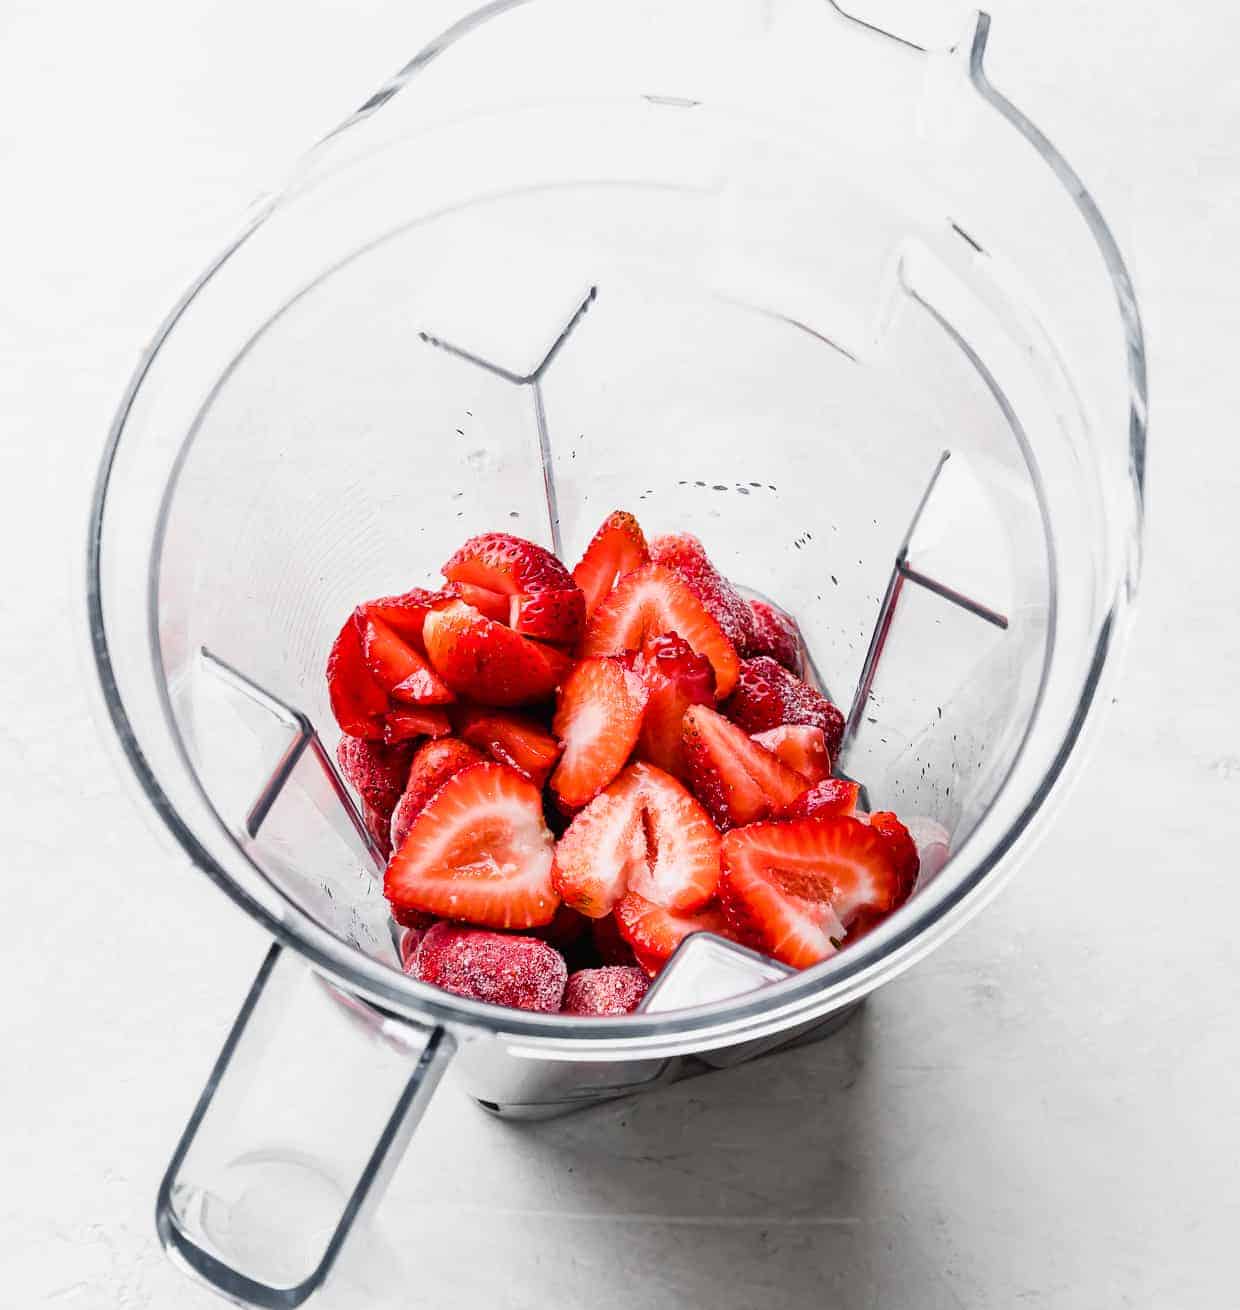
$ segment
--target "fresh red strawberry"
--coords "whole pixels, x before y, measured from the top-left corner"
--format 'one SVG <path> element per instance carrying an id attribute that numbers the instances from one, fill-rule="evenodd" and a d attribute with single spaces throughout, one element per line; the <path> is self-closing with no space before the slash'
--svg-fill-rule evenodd
<path id="1" fill-rule="evenodd" d="M 560 901 L 551 884 L 553 841 L 543 819 L 540 793 L 530 782 L 503 765 L 482 762 L 465 768 L 445 782 L 414 820 L 400 848 L 389 863 L 384 881 L 384 893 L 393 905 L 492 927 L 525 928 L 551 922 Z"/>
<path id="2" fill-rule="evenodd" d="M 805 968 L 834 954 L 847 927 L 863 913 L 887 913 L 897 904 L 901 877 L 884 838 L 859 821 L 845 816 L 749 825 L 724 835 L 720 899 L 739 938 L 795 968 Z"/>
<path id="3" fill-rule="evenodd" d="M 383 737 L 390 744 L 426 736 L 434 738 L 445 736 L 451 732 L 451 724 L 447 711 L 441 707 L 420 707 L 392 706 L 384 717 Z"/>
<path id="4" fill-rule="evenodd" d="M 422 632 L 426 615 L 434 608 L 441 606 L 452 598 L 451 594 L 441 591 L 432 591 L 422 588 L 413 588 L 408 592 L 395 596 L 369 601 L 359 607 L 359 611 L 366 616 L 378 619 L 394 633 L 420 653 L 423 653 Z"/>
<path id="5" fill-rule="evenodd" d="M 451 593 L 490 619 L 507 625 L 510 619 L 511 609 L 511 597 L 506 594 L 466 583 L 451 583 L 444 593 Z"/>
<path id="6" fill-rule="evenodd" d="M 575 644 L 581 637 L 585 624 L 585 597 L 575 584 L 571 589 L 514 595 L 510 600 L 509 625 L 516 631 L 534 638 L 567 645 Z"/>
<path id="7" fill-rule="evenodd" d="M 827 817 L 837 815 L 853 816 L 860 791 L 857 783 L 841 779 L 827 778 L 802 794 L 787 811 L 785 817 L 798 818 Z"/>
<path id="8" fill-rule="evenodd" d="M 753 739 L 768 750 L 812 785 L 830 777 L 831 763 L 822 730 L 814 725 L 787 724 L 753 735 Z"/>
<path id="9" fill-rule="evenodd" d="M 640 967 L 613 967 L 578 970 L 569 976 L 563 999 L 562 1012 L 586 1016 L 616 1016 L 634 1012 L 650 986 L 647 977 Z"/>
<path id="10" fill-rule="evenodd" d="M 424 639 L 430 661 L 444 682 L 456 693 L 489 705 L 507 706 L 541 699 L 551 694 L 566 675 L 572 661 L 554 647 L 538 644 L 487 618 L 459 600 L 429 614 L 424 627 Z"/>
<path id="11" fill-rule="evenodd" d="M 788 614 L 767 602 L 755 599 L 748 602 L 753 622 L 753 639 L 745 653 L 754 656 L 769 656 L 798 676 L 803 672 L 800 634 L 796 623 Z"/>
<path id="12" fill-rule="evenodd" d="M 897 903 L 901 903 L 911 894 L 920 870 L 920 858 L 917 846 L 907 827 L 891 812 L 877 811 L 869 815 L 869 826 L 883 838 L 894 861 L 900 878 L 900 892 Z"/>
<path id="13" fill-rule="evenodd" d="M 707 903 L 716 893 L 719 874 L 719 836 L 705 811 L 673 777 L 651 766 L 636 763 L 577 816 L 557 845 L 553 879 L 565 902 L 593 919 L 608 914 L 629 888 L 652 901 L 678 911 L 690 911 Z"/>
<path id="14" fill-rule="evenodd" d="M 635 666 L 647 689 L 647 699 L 637 749 L 638 756 L 682 780 L 688 776 L 684 753 L 682 726 L 685 711 L 693 704 L 714 705 L 714 674 L 708 660 L 697 654 L 675 633 L 647 638 Z"/>
<path id="15" fill-rule="evenodd" d="M 399 850 L 414 820 L 440 788 L 453 776 L 464 768 L 482 761 L 483 756 L 469 744 L 451 737 L 425 742 L 413 757 L 403 791 L 391 812 L 390 839 L 392 850 Z"/>
<path id="16" fill-rule="evenodd" d="M 708 659 L 715 673 L 717 697 L 727 697 L 735 684 L 740 663 L 734 647 L 688 586 L 673 571 L 653 563 L 626 575 L 598 606 L 589 621 L 582 645 L 583 656 L 613 655 L 639 650 L 648 638 L 675 631 L 693 650 Z"/>
<path id="17" fill-rule="evenodd" d="M 551 779 L 551 787 L 561 800 L 571 806 L 586 804 L 617 776 L 635 747 L 640 730 L 647 692 L 641 679 L 615 659 L 589 658 L 581 661 L 561 687 L 553 728 L 565 751 Z"/>
<path id="18" fill-rule="evenodd" d="M 692 706 L 685 714 L 683 730 L 691 787 L 720 828 L 735 827 L 784 812 L 807 788 L 806 780 L 732 723 L 707 706 Z"/>
<path id="19" fill-rule="evenodd" d="M 573 579 L 584 594 L 586 615 L 590 616 L 620 578 L 649 562 L 649 553 L 644 535 L 635 517 L 626 511 L 614 511 L 604 522 L 590 543 L 582 559 L 573 571 Z"/>
<path id="20" fill-rule="evenodd" d="M 785 724 L 808 724 L 822 729 L 829 754 L 833 760 L 838 756 L 844 729 L 843 715 L 831 702 L 770 657 L 760 656 L 743 662 L 732 694 L 723 709 L 728 718 L 752 734 Z"/>
<path id="21" fill-rule="evenodd" d="M 366 803 L 389 814 L 404 788 L 409 774 L 413 751 L 412 745 L 407 743 L 392 745 L 345 736 L 340 739 L 336 753 L 341 772 Z"/>
<path id="22" fill-rule="evenodd" d="M 383 714 L 388 709 L 388 698 L 383 688 L 376 683 L 365 662 L 361 639 L 351 615 L 336 638 L 328 657 L 326 672 L 331 707 L 341 731 L 352 737 L 378 740 L 384 736 Z"/>
<path id="23" fill-rule="evenodd" d="M 394 700 L 419 705 L 439 705 L 453 702 L 455 697 L 422 656 L 378 617 L 360 608 L 355 617 L 362 640 L 364 659 L 372 675 Z"/>
<path id="24" fill-rule="evenodd" d="M 654 538 L 650 546 L 651 560 L 672 570 L 684 580 L 738 651 L 748 651 L 754 642 L 753 616 L 749 606 L 728 580 L 719 573 L 708 557 L 700 540 L 691 534 L 667 534 Z"/>
<path id="25" fill-rule="evenodd" d="M 552 947 L 537 938 L 482 931 L 441 922 L 432 927 L 421 940 L 406 971 L 419 980 L 475 1000 L 518 1009 L 552 1013 L 560 1009 L 567 978 L 567 968 L 562 957 Z"/>
<path id="26" fill-rule="evenodd" d="M 632 948 L 622 936 L 614 914 L 609 914 L 603 918 L 591 920 L 591 935 L 593 948 L 599 960 L 606 966 L 632 966 L 636 958 Z"/>
<path id="27" fill-rule="evenodd" d="M 560 744 L 546 731 L 530 718 L 516 713 L 467 705 L 454 713 L 460 735 L 464 740 L 527 777 L 540 788 L 544 785 L 561 752 Z"/>
<path id="28" fill-rule="evenodd" d="M 678 914 L 647 900 L 635 892 L 629 892 L 617 905 L 615 915 L 620 932 L 633 949 L 640 964 L 650 976 L 656 975 L 682 941 L 693 932 L 704 931 L 732 937 L 731 929 L 721 909 L 713 905 L 692 914 Z"/>

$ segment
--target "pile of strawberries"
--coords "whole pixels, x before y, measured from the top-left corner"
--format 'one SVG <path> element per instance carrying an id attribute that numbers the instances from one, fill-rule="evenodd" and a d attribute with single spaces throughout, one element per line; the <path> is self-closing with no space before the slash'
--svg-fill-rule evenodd
<path id="1" fill-rule="evenodd" d="M 446 586 L 364 603 L 348 618 L 326 664 L 332 707 L 342 732 L 339 765 L 362 798 L 367 825 L 388 860 L 383 887 L 395 920 L 405 927 L 405 969 L 414 976 L 475 999 L 540 1011 L 602 1015 L 628 1012 L 683 939 L 699 929 L 720 934 L 800 969 L 817 963 L 862 934 L 906 899 L 918 874 L 918 848 L 894 814 L 857 812 L 858 786 L 831 775 L 845 725 L 838 709 L 802 678 L 802 646 L 795 622 L 770 604 L 746 600 L 715 570 L 698 539 L 681 533 L 647 540 L 633 515 L 618 510 L 606 520 L 571 574 L 553 554 L 530 542 L 499 532 L 470 539 L 443 567 Z"/>

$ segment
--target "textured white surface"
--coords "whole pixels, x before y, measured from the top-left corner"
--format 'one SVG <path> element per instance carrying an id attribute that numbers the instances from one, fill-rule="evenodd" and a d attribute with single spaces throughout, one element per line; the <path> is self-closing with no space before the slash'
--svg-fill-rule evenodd
<path id="1" fill-rule="evenodd" d="M 1233 71 L 1240 19 L 1224 4 L 996 0 L 991 75 L 1058 142 L 1098 192 L 1133 257 L 1152 342 L 1151 531 L 1141 625 L 1091 765 L 1030 866 L 990 912 L 871 1003 L 835 1041 L 555 1123 L 519 1129 L 486 1119 L 449 1084 L 442 1089 L 383 1209 L 364 1284 L 321 1303 L 340 1306 L 839 1307 L 1222 1307 L 1236 1304 L 1235 1235 L 1240 1229 L 1240 1056 L 1236 1024 L 1240 753 L 1235 352 L 1240 333 L 1234 241 L 1240 226 L 1240 88 Z M 72 1310 L 214 1305 L 161 1258 L 153 1233 L 152 1199 L 167 1156 L 265 945 L 259 933 L 158 841 L 123 792 L 87 713 L 79 623 L 86 496 L 103 434 L 142 341 L 228 221 L 294 153 L 357 104 L 454 6 L 374 0 L 62 4 L 10 0 L 0 8 L 0 159 L 4 244 L 0 260 L 0 819 L 8 908 L 0 954 L 0 1303 Z"/>

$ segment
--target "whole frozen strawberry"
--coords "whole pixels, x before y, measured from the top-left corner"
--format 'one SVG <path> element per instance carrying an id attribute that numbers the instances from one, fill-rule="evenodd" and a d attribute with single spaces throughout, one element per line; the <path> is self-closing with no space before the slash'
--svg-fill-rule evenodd
<path id="1" fill-rule="evenodd" d="M 728 718 L 750 733 L 758 733 L 787 724 L 810 725 L 822 729 L 826 746 L 832 760 L 838 757 L 844 730 L 844 716 L 827 698 L 769 657 L 762 656 L 742 661 L 733 691 L 723 708 Z"/>
<path id="2" fill-rule="evenodd" d="M 636 1009 L 649 987 L 647 975 L 640 967 L 612 967 L 578 970 L 569 976 L 562 1007 L 564 1013 L 588 1016 L 616 1016 L 630 1013 Z"/>
<path id="3" fill-rule="evenodd" d="M 567 979 L 567 967 L 561 955 L 548 944 L 536 938 L 480 930 L 449 923 L 437 923 L 424 934 L 406 968 L 406 972 L 421 981 L 477 1001 L 531 1011 L 553 1013 L 560 1009 Z"/>

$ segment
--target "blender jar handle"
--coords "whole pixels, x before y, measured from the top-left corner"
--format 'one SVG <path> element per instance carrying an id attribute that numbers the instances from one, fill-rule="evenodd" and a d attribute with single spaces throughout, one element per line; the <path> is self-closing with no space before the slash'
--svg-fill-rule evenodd
<path id="1" fill-rule="evenodd" d="M 391 1018 L 330 986 L 294 956 L 273 943 L 231 1029 L 170 1162 L 158 1193 L 156 1223 L 162 1246 L 197 1278 L 238 1303 L 260 1307 L 296 1307 L 319 1289 L 337 1263 L 348 1234 L 380 1196 L 456 1047 L 448 1031 Z"/>

